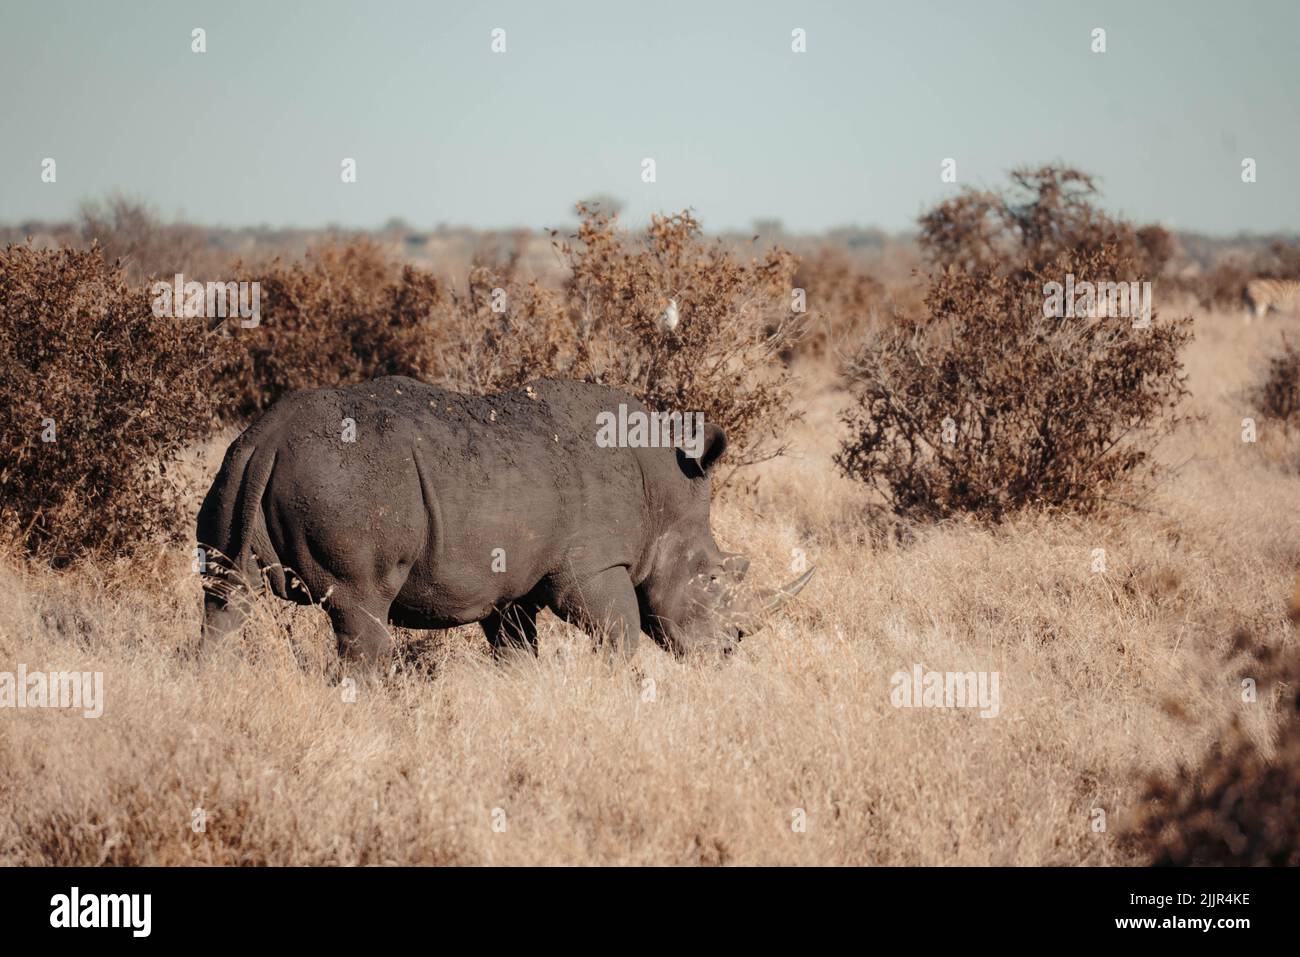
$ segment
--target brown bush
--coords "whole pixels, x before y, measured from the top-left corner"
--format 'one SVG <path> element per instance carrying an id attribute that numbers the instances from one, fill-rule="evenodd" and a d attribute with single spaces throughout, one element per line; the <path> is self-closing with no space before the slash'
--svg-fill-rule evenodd
<path id="1" fill-rule="evenodd" d="M 1144 798 L 1155 806 L 1144 819 L 1142 838 L 1151 862 L 1157 865 L 1300 866 L 1300 746 L 1295 719 L 1288 720 L 1279 754 L 1270 761 L 1237 728 L 1211 750 L 1200 769 L 1181 768 L 1171 781 L 1153 780 Z"/>
<path id="2" fill-rule="evenodd" d="M 1246 284 L 1253 277 L 1253 273 L 1239 262 L 1228 260 L 1216 264 L 1201 275 L 1193 278 L 1186 286 L 1202 307 L 1209 309 L 1232 310 L 1243 308 Z"/>
<path id="3" fill-rule="evenodd" d="M 730 463 L 737 468 L 778 455 L 785 449 L 784 439 L 797 414 L 791 407 L 790 374 L 775 360 L 799 335 L 800 316 L 792 311 L 795 258 L 778 247 L 756 260 L 742 261 L 721 243 L 703 241 L 698 223 L 689 211 L 654 218 L 643 236 L 626 237 L 617 230 L 614 218 L 579 205 L 582 223 L 574 241 L 556 244 L 572 271 L 564 291 L 568 314 L 575 325 L 574 376 L 624 387 L 654 408 L 701 412 L 728 432 Z M 678 303 L 680 321 L 675 330 L 665 331 L 658 322 L 671 298 Z"/>
<path id="4" fill-rule="evenodd" d="M 1148 459 L 1150 445 L 1177 422 L 1172 412 L 1187 392 L 1178 352 L 1190 337 L 1190 319 L 1160 323 L 1154 313 L 1144 329 L 1131 318 L 1050 318 L 1045 315 L 1046 284 L 1074 275 L 1077 282 L 1137 281 L 1159 270 L 1173 249 L 1171 236 L 1159 226 L 1137 230 L 1100 212 L 1091 204 L 1097 190 L 1091 177 L 1065 166 L 1013 171 L 1009 192 L 967 191 L 921 216 L 920 246 L 941 268 L 927 296 L 925 317 L 901 319 L 869 340 L 846 370 L 858 405 L 844 416 L 852 431 L 836 459 L 843 471 L 877 488 L 897 514 L 930 520 L 966 512 L 995 522 L 1014 510 L 1031 507 L 1091 511 L 1102 505 L 1117 482 L 1134 478 Z"/>
<path id="5" fill-rule="evenodd" d="M 259 275 L 248 277 L 260 283 L 260 325 L 244 330 L 236 317 L 226 325 L 236 345 L 217 374 L 234 400 L 224 417 L 239 422 L 266 408 L 287 391 L 344 384 L 388 374 L 424 375 L 427 356 L 435 338 L 433 311 L 442 291 L 432 275 L 410 268 L 399 270 L 378 245 L 366 239 L 343 244 L 328 244 L 312 249 L 303 260 L 287 264 L 277 260 Z"/>
<path id="6" fill-rule="evenodd" d="M 315 249 L 301 263 L 278 264 L 261 275 L 261 324 L 252 330 L 229 323 L 237 353 L 219 372 L 237 398 L 229 415 L 245 419 L 291 389 L 330 386 L 387 374 L 402 374 L 458 389 L 485 393 L 510 388 L 540 377 L 557 376 L 597 381 L 625 388 L 655 408 L 699 412 L 728 431 L 733 465 L 750 464 L 781 452 L 781 438 L 792 419 L 788 373 L 772 359 L 797 337 L 797 317 L 791 310 L 794 260 L 778 249 L 757 262 L 742 262 L 719 243 L 705 243 L 691 214 L 655 218 L 644 236 L 630 237 L 617 230 L 614 218 L 583 208 L 580 231 L 568 241 L 554 240 L 571 273 L 560 292 L 517 278 L 518 255 L 493 256 L 474 265 L 463 291 L 411 266 L 398 271 L 379 246 L 365 240 Z M 658 319 L 675 296 L 681 321 L 670 333 L 661 328 Z"/>
<path id="7" fill-rule="evenodd" d="M 1033 169 L 1017 169 L 1010 174 L 1011 186 L 1008 191 L 979 191 L 968 189 L 921 216 L 920 245 L 931 261 L 943 268 L 953 266 L 971 272 L 1018 272 L 1022 277 L 1061 270 L 1062 265 L 1085 262 L 1105 251 L 1110 264 L 1120 271 L 1112 279 L 1154 279 L 1174 252 L 1174 238 L 1161 226 L 1148 226 L 1138 229 L 1108 216 L 1093 205 L 1099 191 L 1093 176 L 1059 164 Z"/>
<path id="8" fill-rule="evenodd" d="M 80 238 L 87 248 L 97 242 L 107 262 L 119 261 L 126 276 L 133 283 L 156 277 L 172 278 L 176 273 L 187 273 L 186 278 L 202 280 L 224 278 L 221 274 L 228 266 L 226 254 L 209 248 L 204 230 L 182 223 L 164 224 L 150 205 L 116 193 L 104 201 L 84 203 L 80 211 Z"/>
<path id="9" fill-rule="evenodd" d="M 1149 779 L 1143 808 L 1135 827 L 1126 835 L 1154 865 L 1300 866 L 1300 693 L 1300 657 L 1293 652 L 1281 658 L 1268 647 L 1256 647 L 1248 635 L 1239 635 L 1235 645 L 1255 658 L 1251 668 L 1261 695 L 1274 692 L 1285 695 L 1275 754 L 1265 755 L 1245 731 L 1236 716 L 1195 768 L 1181 764 L 1173 775 Z M 1293 618 L 1300 623 L 1300 582 L 1298 578 Z"/>
<path id="10" fill-rule="evenodd" d="M 1254 402 L 1264 415 L 1287 422 L 1300 414 L 1300 349 L 1283 337 L 1282 349 L 1270 359 L 1264 381 L 1255 389 Z"/>
<path id="11" fill-rule="evenodd" d="M 1149 446 L 1176 423 L 1172 411 L 1187 392 L 1178 353 L 1191 336 L 1189 319 L 1164 323 L 1153 315 L 1148 328 L 1138 328 L 1130 318 L 1046 318 L 1044 314 L 1043 276 L 1027 264 L 1021 269 L 966 273 L 951 265 L 936 278 L 927 299 L 929 315 L 919 320 L 904 318 L 866 344 L 847 369 L 857 404 L 843 418 L 853 431 L 835 459 L 844 472 L 877 488 L 897 514 L 931 520 L 963 512 L 996 521 L 1012 510 L 1030 507 L 1091 511 L 1103 503 L 1119 481 L 1133 478 L 1148 459 Z M 1069 264 L 1083 276 L 1114 275 L 1116 252 L 1107 247 Z"/>
<path id="12" fill-rule="evenodd" d="M 783 250 L 774 250 L 758 261 L 744 262 L 721 243 L 703 241 L 698 223 L 689 212 L 654 218 L 644 235 L 630 236 L 619 230 L 613 216 L 580 204 L 581 223 L 577 234 L 564 240 L 553 233 L 555 246 L 570 271 L 558 298 L 536 283 L 521 284 L 508 269 L 502 274 L 481 266 L 472 274 L 466 294 L 451 297 L 442 324 L 453 333 L 440 373 L 444 380 L 481 391 L 513 387 L 540 376 L 563 376 L 619 386 L 659 409 L 701 412 L 728 432 L 730 464 L 741 467 L 781 453 L 783 436 L 796 416 L 790 405 L 789 373 L 773 360 L 798 337 L 798 317 L 791 308 L 795 260 Z M 678 303 L 679 323 L 667 331 L 659 321 L 672 298 Z M 502 314 L 491 310 L 492 288 L 505 289 L 510 307 Z"/>
<path id="13" fill-rule="evenodd" d="M 1292 279 L 1300 277 L 1300 244 L 1274 239 L 1265 246 L 1262 242 L 1253 242 L 1214 256 L 1204 269 L 1190 275 L 1171 277 L 1165 281 L 1167 289 L 1191 295 L 1203 308 L 1227 311 L 1241 311 L 1248 305 L 1245 296 L 1246 283 L 1255 278 Z"/>
<path id="14" fill-rule="evenodd" d="M 61 564 L 77 557 L 110 554 L 175 530 L 181 504 L 165 473 L 167 459 L 185 443 L 203 435 L 212 423 L 217 400 L 208 367 L 219 356 L 216 338 L 197 333 L 192 321 L 154 318 L 150 293 L 143 287 L 128 286 L 121 265 L 107 265 L 99 248 L 42 250 L 10 245 L 0 256 L 0 530 L 25 552 Z"/>
<path id="15" fill-rule="evenodd" d="M 1164 227 L 1157 225 L 1147 225 L 1137 228 L 1134 235 L 1141 258 L 1140 276 L 1153 278 L 1161 274 L 1165 267 L 1174 256 L 1178 249 L 1178 243 L 1172 234 Z"/>
<path id="16" fill-rule="evenodd" d="M 1263 256 L 1255 274 L 1263 278 L 1294 279 L 1300 276 L 1300 243 L 1293 241 L 1274 240 L 1270 243 L 1267 255 Z"/>
<path id="17" fill-rule="evenodd" d="M 797 342 L 788 352 L 792 355 L 821 358 L 835 355 L 855 345 L 866 331 L 875 327 L 892 315 L 893 305 L 885 285 L 862 269 L 844 252 L 834 247 L 824 247 L 801 257 L 793 282 L 795 287 L 804 289 L 807 296 L 809 315 Z"/>
<path id="18" fill-rule="evenodd" d="M 573 363 L 577 349 L 573 326 L 558 294 L 534 281 L 522 282 L 516 276 L 516 259 L 494 269 L 480 263 L 471 268 L 464 291 L 449 287 L 439 302 L 436 323 L 441 341 L 435 357 L 425 363 L 426 377 L 448 387 L 473 393 L 486 394 L 513 388 L 540 377 L 568 377 L 574 375 Z"/>

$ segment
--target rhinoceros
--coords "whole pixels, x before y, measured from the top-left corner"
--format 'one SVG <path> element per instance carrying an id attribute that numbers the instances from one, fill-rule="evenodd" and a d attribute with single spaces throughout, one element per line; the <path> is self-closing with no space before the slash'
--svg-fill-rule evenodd
<path id="1" fill-rule="evenodd" d="M 630 658 L 642 631 L 672 653 L 726 652 L 808 582 L 812 569 L 782 588 L 750 591 L 742 585 L 749 559 L 720 550 L 710 531 L 710 478 L 727 445 L 723 429 L 708 423 L 694 445 L 638 442 L 638 447 L 598 442 L 598 425 L 622 405 L 629 414 L 650 412 L 632 396 L 599 384 L 543 379 L 522 389 L 484 398 L 448 391 L 394 375 L 344 388 L 296 391 L 280 399 L 232 443 L 199 512 L 196 537 L 205 559 L 203 642 L 219 638 L 242 624 L 254 593 L 266 586 L 281 599 L 321 605 L 331 618 L 341 659 L 363 670 L 386 667 L 393 647 L 386 623 L 417 629 L 441 629 L 479 621 L 493 650 L 537 650 L 536 616 L 545 607 Z"/>

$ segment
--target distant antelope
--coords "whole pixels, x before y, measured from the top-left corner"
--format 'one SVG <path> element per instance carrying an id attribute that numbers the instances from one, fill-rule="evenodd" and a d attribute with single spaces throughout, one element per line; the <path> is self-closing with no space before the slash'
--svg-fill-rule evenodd
<path id="1" fill-rule="evenodd" d="M 1257 318 L 1266 314 L 1270 307 L 1280 312 L 1287 311 L 1292 307 L 1300 304 L 1300 279 L 1255 279 L 1248 282 L 1245 289 L 1245 300 L 1250 309 L 1252 317 Z"/>

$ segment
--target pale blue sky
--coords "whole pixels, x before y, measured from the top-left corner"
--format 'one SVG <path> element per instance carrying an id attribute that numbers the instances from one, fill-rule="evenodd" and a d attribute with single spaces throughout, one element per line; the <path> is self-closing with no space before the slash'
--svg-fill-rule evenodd
<path id="1" fill-rule="evenodd" d="M 0 221 L 71 217 L 81 201 L 119 190 L 148 199 L 164 214 L 216 225 L 377 225 L 395 215 L 423 228 L 442 222 L 490 227 L 567 224 L 573 200 L 601 191 L 621 197 L 634 224 L 656 211 L 693 206 L 709 229 L 746 228 L 754 219 L 775 217 L 801 232 L 848 224 L 910 229 L 918 213 L 956 188 L 939 181 L 942 158 L 955 157 L 960 184 L 993 185 L 1013 166 L 1063 159 L 1101 177 L 1108 207 L 1134 219 L 1217 232 L 1300 230 L 1300 2 L 972 2 L 566 2 L 559 0 L 512 2 L 135 2 L 2 0 L 0 18 Z M 1242 185 L 1239 164 L 1246 155 L 1258 161 L 1258 183 Z M 341 158 L 357 158 L 358 183 L 340 183 Z M 207 29 L 208 53 L 190 53 L 190 30 Z M 40 183 L 41 159 L 57 159 L 58 183 Z M 657 160 L 657 183 L 640 182 L 642 157 Z M 1107 53 L 1090 52 L 1092 28 L 1107 29 Z M 506 29 L 507 53 L 490 52 L 490 30 Z M 808 52 L 791 53 L 790 32 L 807 30 Z"/>

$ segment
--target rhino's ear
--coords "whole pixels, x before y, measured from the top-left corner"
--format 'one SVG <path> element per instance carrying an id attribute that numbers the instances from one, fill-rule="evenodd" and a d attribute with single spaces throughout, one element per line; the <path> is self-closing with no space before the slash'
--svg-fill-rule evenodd
<path id="1" fill-rule="evenodd" d="M 701 454 L 696 458 L 689 457 L 680 447 L 677 451 L 678 460 L 684 472 L 689 476 L 694 478 L 701 477 L 709 473 L 726 450 L 727 444 L 725 433 L 718 425 L 709 422 L 704 428 Z"/>

